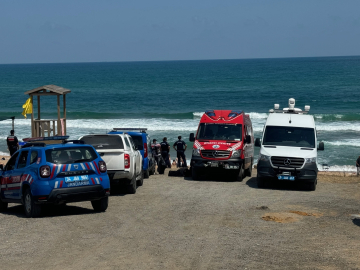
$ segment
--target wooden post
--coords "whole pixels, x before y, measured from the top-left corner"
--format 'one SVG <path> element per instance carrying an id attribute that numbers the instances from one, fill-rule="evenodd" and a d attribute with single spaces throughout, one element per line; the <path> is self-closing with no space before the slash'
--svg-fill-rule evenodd
<path id="1" fill-rule="evenodd" d="M 66 133 L 62 135 L 66 135 L 67 134 L 66 127 L 66 94 L 64 94 L 63 97 L 63 114 L 64 122 L 63 120 L 64 128 L 64 133 Z"/>
<path id="2" fill-rule="evenodd" d="M 57 130 L 57 134 L 59 137 L 61 133 L 61 129 L 60 114 L 60 95 L 57 95 L 57 107 L 58 115 Z"/>
<path id="3" fill-rule="evenodd" d="M 38 94 L 37 98 L 38 110 L 38 118 L 36 119 L 40 120 L 41 119 L 40 112 L 40 97 Z"/>
<path id="4" fill-rule="evenodd" d="M 33 103 L 33 95 L 30 95 L 31 99 L 32 112 L 31 115 L 31 135 L 32 133 L 31 137 L 35 137 L 35 131 L 34 118 Z"/>

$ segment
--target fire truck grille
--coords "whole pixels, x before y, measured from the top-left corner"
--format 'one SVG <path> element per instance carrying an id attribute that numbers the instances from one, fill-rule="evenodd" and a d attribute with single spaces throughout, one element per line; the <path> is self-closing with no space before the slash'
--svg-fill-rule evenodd
<path id="1" fill-rule="evenodd" d="M 274 167 L 287 167 L 296 168 L 300 168 L 303 166 L 304 162 L 304 158 L 283 157 L 273 156 L 272 156 L 271 159 L 271 161 Z"/>
<path id="2" fill-rule="evenodd" d="M 225 158 L 229 157 L 231 153 L 230 151 L 218 150 L 202 150 L 201 153 L 204 158 Z"/>

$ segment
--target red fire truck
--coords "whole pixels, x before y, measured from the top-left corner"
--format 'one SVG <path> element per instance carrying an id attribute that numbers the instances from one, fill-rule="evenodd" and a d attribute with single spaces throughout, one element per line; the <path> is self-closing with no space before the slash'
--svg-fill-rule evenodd
<path id="1" fill-rule="evenodd" d="M 254 141 L 252 125 L 249 115 L 246 115 L 243 111 L 221 110 L 207 110 L 201 118 L 196 135 L 191 132 L 189 140 L 194 143 L 192 152 L 191 165 L 192 178 L 196 180 L 205 173 L 226 172 L 226 179 L 233 180 L 241 180 L 246 176 L 251 176 L 254 156 Z"/>

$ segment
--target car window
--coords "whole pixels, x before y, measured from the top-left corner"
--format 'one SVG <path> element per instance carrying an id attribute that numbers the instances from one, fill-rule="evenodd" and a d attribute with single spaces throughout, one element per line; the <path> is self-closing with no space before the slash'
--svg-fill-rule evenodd
<path id="1" fill-rule="evenodd" d="M 123 141 L 122 140 L 120 136 L 116 135 L 88 135 L 83 137 L 82 136 L 81 140 L 88 144 L 92 145 L 95 149 L 99 150 L 104 149 L 124 149 Z"/>
<path id="2" fill-rule="evenodd" d="M 45 152 L 46 157 L 46 161 L 49 162 L 56 164 L 69 164 L 74 163 L 89 162 L 94 160 L 98 157 L 96 152 L 92 147 L 86 146 L 81 147 L 61 148 L 47 149 Z"/>
<path id="3" fill-rule="evenodd" d="M 143 142 L 141 134 L 140 136 L 138 135 L 131 135 L 131 137 L 134 143 L 138 148 L 138 150 L 143 150 Z"/>
<path id="4" fill-rule="evenodd" d="M 30 164 L 32 164 L 36 162 L 38 157 L 38 152 L 35 150 L 34 149 L 31 153 L 30 158 Z"/>
<path id="5" fill-rule="evenodd" d="M 29 151 L 22 151 L 20 155 L 17 167 L 18 169 L 26 167 L 28 154 L 29 154 Z"/>
<path id="6" fill-rule="evenodd" d="M 14 154 L 7 163 L 6 168 L 5 166 L 5 171 L 7 171 L 15 169 L 15 166 L 16 160 L 19 154 L 19 152 L 18 152 Z"/>
<path id="7" fill-rule="evenodd" d="M 125 138 L 127 137 L 124 137 L 124 139 L 126 146 L 130 149 L 131 149 L 129 141 Z"/>
<path id="8" fill-rule="evenodd" d="M 132 141 L 132 137 L 129 137 L 129 141 L 132 146 L 132 147 L 135 151 L 135 144 L 133 140 Z"/>

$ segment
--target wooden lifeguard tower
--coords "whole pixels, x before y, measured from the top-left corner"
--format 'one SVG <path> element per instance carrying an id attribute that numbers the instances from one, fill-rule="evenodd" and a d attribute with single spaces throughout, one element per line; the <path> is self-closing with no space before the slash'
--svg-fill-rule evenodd
<path id="1" fill-rule="evenodd" d="M 66 95 L 72 91 L 55 85 L 44 85 L 46 86 L 39 87 L 23 93 L 30 96 L 32 105 L 33 107 L 34 96 L 37 96 L 37 117 L 38 118 L 34 119 L 34 109 L 32 110 L 31 119 L 31 137 L 60 136 L 66 135 Z M 40 96 L 57 96 L 57 112 L 58 116 L 57 119 L 53 119 L 41 120 L 40 105 Z M 60 96 L 63 96 L 63 116 L 61 119 L 60 102 Z"/>

